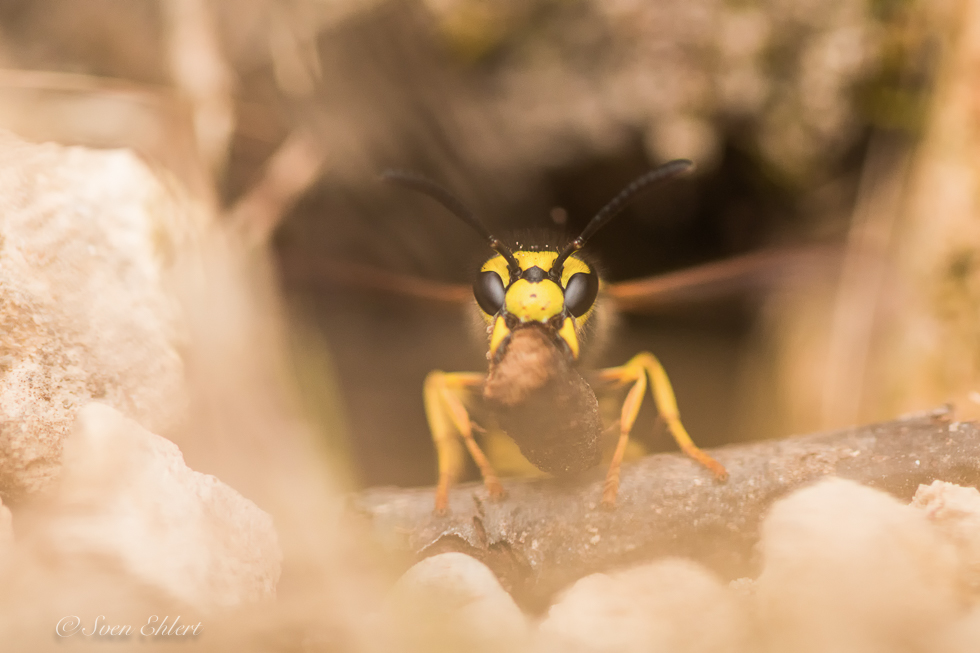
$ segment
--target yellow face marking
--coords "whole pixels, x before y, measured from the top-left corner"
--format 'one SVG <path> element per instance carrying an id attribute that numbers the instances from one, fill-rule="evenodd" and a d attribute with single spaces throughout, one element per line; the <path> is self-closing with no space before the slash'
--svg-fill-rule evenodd
<path id="1" fill-rule="evenodd" d="M 507 261 L 499 255 L 490 259 L 482 266 L 481 271 L 494 271 L 500 276 L 507 291 L 505 299 L 505 310 L 524 322 L 534 321 L 545 322 L 559 314 L 564 306 L 564 289 L 573 274 L 593 272 L 591 267 L 575 255 L 570 256 L 563 265 L 561 287 L 547 279 L 535 284 L 521 278 L 511 285 Z M 537 252 L 520 250 L 512 253 L 523 271 L 535 266 L 549 272 L 558 253 L 550 251 Z M 559 334 L 565 341 L 577 359 L 579 351 L 577 329 L 587 323 L 593 312 L 594 306 L 576 320 L 569 318 L 565 320 Z M 490 351 L 491 357 L 510 332 L 498 316 L 491 333 Z M 484 314 L 487 323 L 493 322 L 493 317 Z"/>
<path id="2" fill-rule="evenodd" d="M 554 282 L 547 279 L 533 284 L 525 279 L 518 279 L 507 291 L 505 301 L 505 308 L 507 312 L 524 322 L 532 321 L 545 322 L 560 313 L 564 306 L 564 296 L 561 288 Z"/>
<path id="3" fill-rule="evenodd" d="M 577 336 L 575 331 L 574 320 L 570 317 L 568 317 L 564 320 L 563 325 L 559 331 L 559 335 L 568 345 L 572 353 L 573 357 L 577 359 L 579 354 L 579 346 Z"/>
<path id="4" fill-rule="evenodd" d="M 546 271 L 550 271 L 552 265 L 558 255 L 556 252 L 545 251 L 541 252 L 521 251 L 514 251 L 514 256 L 523 270 L 536 266 Z M 592 270 L 584 261 L 572 255 L 564 262 L 561 282 L 563 288 L 567 286 L 568 281 L 572 275 L 579 272 L 587 273 Z M 494 271 L 500 276 L 506 288 L 510 283 L 507 261 L 499 255 L 490 259 L 482 266 L 481 271 Z"/>
<path id="5" fill-rule="evenodd" d="M 505 322 L 503 317 L 497 317 L 492 332 L 490 340 L 489 351 L 491 356 L 495 355 L 497 349 L 506 337 L 510 334 L 510 330 L 506 327 Z"/>

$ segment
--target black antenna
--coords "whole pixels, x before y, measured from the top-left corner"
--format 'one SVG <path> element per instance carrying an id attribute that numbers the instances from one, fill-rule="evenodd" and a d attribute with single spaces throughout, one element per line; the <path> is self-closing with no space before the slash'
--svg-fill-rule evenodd
<path id="1" fill-rule="evenodd" d="M 382 173 L 381 177 L 383 181 L 400 185 L 429 196 L 433 198 L 475 230 L 488 241 L 490 247 L 504 257 L 511 269 L 512 273 L 520 270 L 520 265 L 509 248 L 501 241 L 491 234 L 488 228 L 455 196 L 448 190 L 435 182 L 412 172 L 396 170 L 389 170 Z"/>
<path id="2" fill-rule="evenodd" d="M 669 162 L 645 174 L 633 181 L 600 210 L 591 220 L 580 235 L 565 247 L 553 263 L 550 273 L 553 277 L 559 275 L 566 259 L 575 252 L 583 248 L 587 241 L 600 229 L 604 226 L 623 210 L 641 192 L 648 189 L 655 183 L 669 180 L 693 170 L 694 164 L 691 160 L 678 159 Z"/>

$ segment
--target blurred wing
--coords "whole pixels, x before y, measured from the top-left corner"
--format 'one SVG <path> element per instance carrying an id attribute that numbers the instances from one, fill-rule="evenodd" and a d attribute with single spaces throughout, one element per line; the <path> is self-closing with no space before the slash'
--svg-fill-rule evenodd
<path id="1" fill-rule="evenodd" d="M 619 310 L 639 313 L 674 308 L 686 304 L 699 303 L 772 289 L 780 285 L 814 278 L 823 271 L 839 256 L 839 248 L 825 245 L 765 250 L 646 278 L 610 284 L 605 291 Z"/>
<path id="2" fill-rule="evenodd" d="M 323 259 L 312 259 L 289 255 L 280 260 L 280 269 L 284 282 L 288 285 L 359 289 L 394 294 L 436 302 L 462 305 L 473 300 L 472 287 L 466 284 L 452 284 L 429 280 L 389 271 L 357 263 Z"/>
<path id="3" fill-rule="evenodd" d="M 830 246 L 807 247 L 766 250 L 637 280 L 608 284 L 604 290 L 618 309 L 629 312 L 650 312 L 721 299 L 769 289 L 805 274 L 810 276 L 836 258 L 840 250 Z M 282 277 L 287 285 L 340 288 L 375 291 L 447 304 L 463 305 L 473 300 L 472 289 L 469 284 L 452 284 L 425 279 L 357 263 L 323 259 L 309 259 L 289 254 L 280 261 Z"/>

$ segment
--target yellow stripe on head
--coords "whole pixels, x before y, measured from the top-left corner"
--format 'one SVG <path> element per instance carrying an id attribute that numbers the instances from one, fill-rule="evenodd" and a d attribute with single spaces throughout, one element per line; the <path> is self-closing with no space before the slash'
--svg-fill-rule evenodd
<path id="1" fill-rule="evenodd" d="M 498 348 L 503 341 L 510 335 L 510 331 L 507 327 L 503 317 L 497 317 L 492 332 L 489 347 L 489 352 L 491 356 L 495 355 Z"/>
<path id="2" fill-rule="evenodd" d="M 559 253 L 550 251 L 521 251 L 512 252 L 523 270 L 536 266 L 546 271 L 550 271 L 552 265 Z M 580 272 L 587 273 L 591 271 L 590 266 L 579 258 L 573 255 L 565 261 L 562 272 L 561 284 L 563 288 L 567 285 L 568 281 L 573 274 Z M 510 276 L 507 262 L 503 256 L 498 255 L 490 259 L 482 266 L 481 271 L 494 271 L 500 276 L 506 288 L 510 283 Z"/>
<path id="3" fill-rule="evenodd" d="M 579 346 L 578 339 L 575 328 L 574 320 L 570 317 L 566 317 L 562 327 L 559 331 L 559 335 L 565 342 L 568 346 L 574 358 L 577 359 L 579 354 Z"/>
<path id="4" fill-rule="evenodd" d="M 494 272 L 500 277 L 506 290 L 503 309 L 506 313 L 523 322 L 537 322 L 546 323 L 562 313 L 565 308 L 565 290 L 571 277 L 578 273 L 592 273 L 591 267 L 581 259 L 573 255 L 566 259 L 563 266 L 560 285 L 549 278 L 533 281 L 523 278 L 512 281 L 507 260 L 499 255 L 488 260 L 481 268 L 481 272 Z M 512 253 L 523 271 L 536 267 L 548 272 L 558 256 L 558 252 L 518 250 Z M 573 357 L 577 358 L 579 353 L 577 327 L 589 320 L 592 312 L 592 308 L 577 320 L 567 316 L 557 334 L 568 344 Z M 500 315 L 494 321 L 492 316 L 486 314 L 487 323 L 494 322 L 491 333 L 489 350 L 492 356 L 511 333 Z"/>

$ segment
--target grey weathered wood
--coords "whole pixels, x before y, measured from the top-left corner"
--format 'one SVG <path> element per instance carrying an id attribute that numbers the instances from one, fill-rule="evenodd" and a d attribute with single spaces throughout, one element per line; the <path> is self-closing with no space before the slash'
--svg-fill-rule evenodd
<path id="1" fill-rule="evenodd" d="M 474 483 L 459 486 L 450 493 L 450 515 L 439 518 L 432 513 L 434 489 L 372 488 L 352 498 L 352 510 L 367 517 L 374 534 L 388 550 L 419 557 L 450 550 L 466 552 L 486 562 L 525 606 L 542 605 L 553 593 L 582 576 L 629 563 L 671 555 L 695 558 L 730 578 L 753 573 L 759 526 L 771 503 L 795 488 L 829 474 L 852 479 L 909 500 L 919 485 L 938 479 L 972 486 L 980 482 L 980 429 L 976 423 L 951 422 L 947 410 L 863 427 L 724 447 L 711 452 L 731 473 L 727 483 L 717 483 L 709 472 L 681 454 L 656 454 L 624 466 L 617 510 L 604 512 L 599 506 L 604 470 L 596 470 L 574 481 L 540 480 L 505 480 L 507 498 L 492 503 L 482 485 Z"/>

